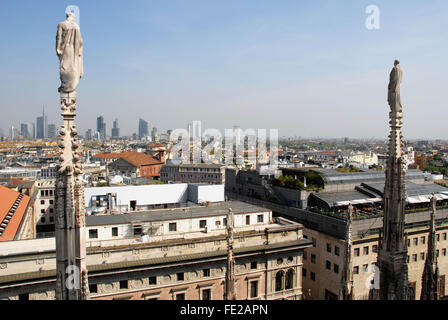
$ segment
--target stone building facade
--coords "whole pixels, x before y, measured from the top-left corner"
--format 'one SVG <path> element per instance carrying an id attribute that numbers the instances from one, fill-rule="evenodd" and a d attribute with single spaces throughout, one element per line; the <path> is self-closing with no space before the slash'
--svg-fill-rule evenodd
<path id="1" fill-rule="evenodd" d="M 166 232 L 166 236 L 158 235 L 143 237 L 139 235 L 113 240 L 87 240 L 87 263 L 90 299 L 161 299 L 165 300 L 186 299 L 220 300 L 224 298 L 227 249 L 225 228 L 218 228 L 211 231 L 198 230 Z M 260 223 L 258 219 L 247 225 L 245 218 L 234 228 L 235 284 L 236 298 L 253 300 L 272 299 L 289 299 L 300 300 L 302 296 L 302 258 L 304 250 L 312 244 L 302 236 L 303 225 L 281 218 L 272 219 L 272 213 L 267 211 L 269 218 Z M 54 238 L 48 238 L 0 244 L 0 250 L 5 253 L 0 259 L 0 299 L 24 300 L 45 299 L 54 299 L 55 277 L 55 257 Z M 266 212 L 265 208 L 247 207 L 238 209 L 238 205 L 233 203 L 232 208 L 237 215 L 244 216 L 254 213 Z M 215 215 L 218 220 L 223 217 Z"/>

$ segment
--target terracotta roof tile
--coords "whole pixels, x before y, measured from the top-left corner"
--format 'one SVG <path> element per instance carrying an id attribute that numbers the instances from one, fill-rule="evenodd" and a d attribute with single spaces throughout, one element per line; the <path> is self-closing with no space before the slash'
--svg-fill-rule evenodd
<path id="1" fill-rule="evenodd" d="M 21 222 L 26 209 L 30 200 L 30 197 L 22 194 L 13 190 L 7 188 L 3 186 L 0 186 L 0 227 L 5 229 L 0 229 L 2 233 L 0 236 L 0 241 L 9 241 L 13 240 L 17 232 Z M 17 200 L 17 204 L 18 204 L 12 217 L 6 225 L 2 224 L 5 222 L 5 218 L 8 214 Z M 20 200 L 19 196 L 23 196 Z"/>

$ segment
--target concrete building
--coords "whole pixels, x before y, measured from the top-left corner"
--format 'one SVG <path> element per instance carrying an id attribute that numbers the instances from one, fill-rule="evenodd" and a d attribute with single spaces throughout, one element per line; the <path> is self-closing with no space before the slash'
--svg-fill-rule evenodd
<path id="1" fill-rule="evenodd" d="M 192 184 L 157 184 L 155 185 L 131 186 L 97 187 L 91 188 L 85 188 L 85 193 L 84 197 L 86 210 L 88 214 L 92 213 L 100 213 L 106 210 L 123 213 L 127 212 L 140 211 L 158 208 L 165 208 L 186 207 L 192 205 L 196 206 L 201 203 L 224 202 L 224 185 Z"/>
<path id="2" fill-rule="evenodd" d="M 217 164 L 182 164 L 168 163 L 161 169 L 160 179 L 165 182 L 186 183 L 198 183 L 221 184 L 225 184 L 225 166 Z"/>
<path id="3" fill-rule="evenodd" d="M 127 215 L 86 217 L 87 233 L 87 266 L 90 299 L 132 300 L 219 300 L 224 298 L 225 276 L 227 253 L 225 222 L 229 208 L 233 210 L 235 218 L 234 236 L 235 286 L 236 299 L 262 300 L 267 299 L 302 299 L 302 257 L 304 249 L 311 245 L 310 241 L 303 239 L 301 225 L 282 218 L 272 218 L 271 211 L 240 202 L 226 202 L 203 207 L 195 207 L 151 211 Z M 22 300 L 55 299 L 55 239 L 44 239 L 0 243 L 0 250 L 3 254 L 0 260 L 0 299 Z"/>

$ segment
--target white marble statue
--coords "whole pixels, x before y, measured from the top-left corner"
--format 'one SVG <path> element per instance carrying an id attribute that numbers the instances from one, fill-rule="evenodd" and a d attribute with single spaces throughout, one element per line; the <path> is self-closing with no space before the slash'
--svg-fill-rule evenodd
<path id="1" fill-rule="evenodd" d="M 56 39 L 56 52 L 60 61 L 60 73 L 61 85 L 58 90 L 60 92 L 69 93 L 75 91 L 78 85 L 80 79 L 83 75 L 83 42 L 79 26 L 74 21 L 74 17 L 73 13 L 69 12 L 66 15 L 66 20 L 58 24 Z"/>
<path id="2" fill-rule="evenodd" d="M 398 60 L 395 60 L 393 69 L 391 70 L 390 77 L 390 81 L 388 87 L 388 102 L 391 108 L 391 111 L 401 113 L 402 111 L 402 107 L 400 95 L 400 87 L 402 80 L 402 75 L 403 73 Z"/>

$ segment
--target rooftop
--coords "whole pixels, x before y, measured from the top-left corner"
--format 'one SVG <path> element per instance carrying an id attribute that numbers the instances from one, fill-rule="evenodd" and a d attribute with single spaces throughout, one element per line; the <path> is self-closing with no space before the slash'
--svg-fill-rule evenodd
<path id="1" fill-rule="evenodd" d="M 9 241 L 13 240 L 19 228 L 26 209 L 30 200 L 30 197 L 16 191 L 7 188 L 3 186 L 0 186 L 0 241 Z"/>
<path id="2" fill-rule="evenodd" d="M 209 217 L 227 215 L 229 208 L 231 208 L 234 214 L 245 214 L 251 212 L 265 212 L 269 209 L 262 208 L 240 201 L 228 201 L 226 202 L 214 203 L 207 206 L 200 206 L 165 209 L 160 209 L 136 212 L 128 214 L 106 215 L 90 216 L 86 216 L 86 225 L 91 226 L 117 224 L 139 223 L 184 219 L 188 219 L 202 217 Z"/>

